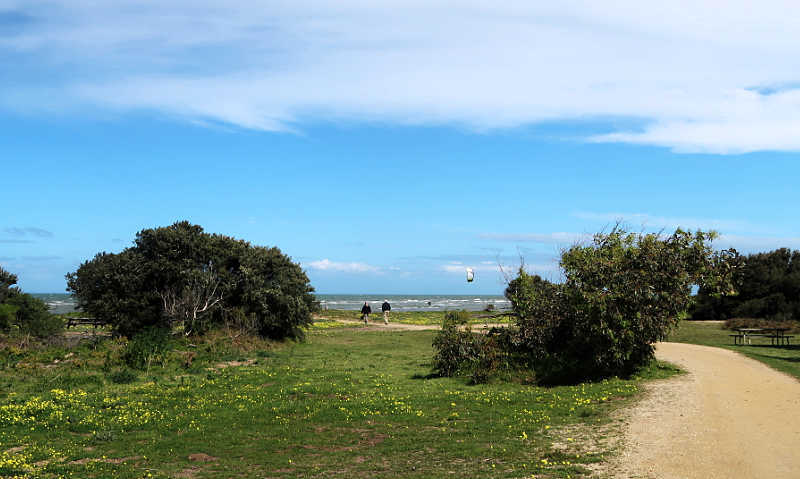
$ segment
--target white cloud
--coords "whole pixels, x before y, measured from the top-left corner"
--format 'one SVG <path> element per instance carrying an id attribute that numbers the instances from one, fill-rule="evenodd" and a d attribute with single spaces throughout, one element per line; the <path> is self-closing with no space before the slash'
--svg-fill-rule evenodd
<path id="1" fill-rule="evenodd" d="M 455 124 L 477 129 L 510 127 L 550 120 L 621 117 L 642 119 L 642 129 L 618 130 L 590 137 L 590 141 L 639 143 L 667 146 L 680 151 L 732 153 L 760 150 L 800 150 L 800 90 L 790 88 L 799 81 L 800 17 L 795 1 L 764 0 L 756 7 L 744 0 L 720 0 L 659 2 L 567 0 L 563 2 L 405 1 L 312 0 L 288 2 L 185 0 L 97 2 L 93 0 L 0 2 L 0 9 L 19 10 L 29 18 L 0 38 L 0 54 L 17 66 L 7 80 L 0 80 L 0 105 L 22 111 L 96 107 L 124 111 L 147 109 L 193 121 L 223 122 L 247 128 L 280 131 L 297 129 L 306 120 L 326 119 L 377 120 L 409 124 Z"/>
<path id="2" fill-rule="evenodd" d="M 359 262 L 335 262 L 328 259 L 325 259 L 308 263 L 307 266 L 312 269 L 324 271 L 330 271 L 354 273 L 372 273 L 381 271 L 378 267 Z"/>

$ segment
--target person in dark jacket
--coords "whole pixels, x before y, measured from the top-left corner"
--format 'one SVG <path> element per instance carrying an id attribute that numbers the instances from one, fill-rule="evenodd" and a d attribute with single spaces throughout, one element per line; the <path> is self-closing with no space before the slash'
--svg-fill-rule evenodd
<path id="1" fill-rule="evenodd" d="M 391 308 L 390 304 L 387 299 L 385 299 L 382 305 L 381 310 L 382 308 L 384 324 L 388 325 L 388 319 Z"/>
<path id="2" fill-rule="evenodd" d="M 370 306 L 365 300 L 365 302 L 361 309 L 362 317 L 366 325 L 368 323 L 369 315 L 372 311 Z"/>

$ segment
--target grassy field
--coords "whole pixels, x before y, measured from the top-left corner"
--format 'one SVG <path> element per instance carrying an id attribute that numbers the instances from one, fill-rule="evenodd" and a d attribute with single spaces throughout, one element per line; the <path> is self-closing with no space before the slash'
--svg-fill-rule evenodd
<path id="1" fill-rule="evenodd" d="M 733 332 L 723 328 L 721 323 L 711 322 L 702 322 L 682 321 L 677 329 L 671 335 L 668 340 L 671 341 L 711 346 L 724 348 L 739 352 L 751 358 L 761 361 L 777 370 L 790 374 L 800 379 L 800 345 L 796 344 L 778 347 L 770 346 L 768 338 L 753 338 L 753 345 L 733 345 L 733 339 L 729 335 Z M 794 341 L 800 339 L 795 335 Z"/>
<path id="2" fill-rule="evenodd" d="M 392 311 L 390 314 L 390 321 L 403 324 L 426 325 L 441 325 L 445 312 L 443 311 Z M 470 313 L 471 317 L 470 324 L 493 323 L 509 323 L 509 317 L 499 312 L 492 312 L 474 311 Z M 346 310 L 325 310 L 318 314 L 318 320 L 336 320 L 359 321 L 361 316 L 360 311 Z M 378 312 L 370 315 L 370 322 L 382 323 L 382 312 Z"/>
<path id="3" fill-rule="evenodd" d="M 102 337 L 73 349 L 53 348 L 30 353 L 5 347 L 0 366 L 0 478 L 215 478 L 374 477 L 553 478 L 584 477 L 613 450 L 615 426 L 608 415 L 636 395 L 641 378 L 551 388 L 509 383 L 473 386 L 460 379 L 430 377 L 432 331 L 389 332 L 322 325 L 310 332 L 307 342 L 272 345 L 254 343 L 238 349 L 225 346 L 223 337 L 178 344 L 168 359 L 131 379 L 131 384 L 118 384 L 120 375 L 112 361 L 122 344 Z M 673 368 L 656 364 L 645 374 L 652 377 L 674 374 Z"/>

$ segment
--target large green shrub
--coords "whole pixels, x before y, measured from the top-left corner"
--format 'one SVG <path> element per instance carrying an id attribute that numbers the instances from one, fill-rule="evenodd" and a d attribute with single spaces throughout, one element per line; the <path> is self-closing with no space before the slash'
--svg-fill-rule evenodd
<path id="1" fill-rule="evenodd" d="M 709 245 L 715 233 L 677 231 L 668 237 L 651 234 L 633 234 L 616 227 L 609 233 L 595 235 L 591 244 L 574 246 L 563 252 L 560 263 L 566 280 L 561 284 L 554 284 L 520 270 L 518 277 L 511 281 L 506 291 L 516 317 L 515 343 L 530 357 L 538 379 L 543 382 L 560 383 L 630 374 L 648 362 L 653 356 L 653 343 L 663 339 L 689 307 L 692 286 L 697 284 L 714 291 L 731 292 L 739 262 L 737 253 L 733 249 L 715 253 Z"/>
<path id="2" fill-rule="evenodd" d="M 217 325 L 230 324 L 232 318 L 245 317 L 258 333 L 273 338 L 301 338 L 305 327 L 311 324 L 315 301 L 308 278 L 301 268 L 278 249 L 261 247 L 226 236 L 205 233 L 200 226 L 179 222 L 167 227 L 143 230 L 138 233 L 133 246 L 117 254 L 101 253 L 81 265 L 77 271 L 67 275 L 68 288 L 78 300 L 78 306 L 87 313 L 113 326 L 115 333 L 129 337 L 149 327 L 180 329 L 187 335 L 201 333 Z"/>

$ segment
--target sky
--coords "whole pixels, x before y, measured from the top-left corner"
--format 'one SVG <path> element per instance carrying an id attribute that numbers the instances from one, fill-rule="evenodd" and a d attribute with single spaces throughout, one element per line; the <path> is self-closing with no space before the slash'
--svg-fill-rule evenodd
<path id="1" fill-rule="evenodd" d="M 744 253 L 800 247 L 797 186 L 800 173 L 800 7 L 795 2 L 764 0 L 756 10 L 746 1 L 600 2 L 566 0 L 562 2 L 415 1 L 97 0 L 0 0 L 0 266 L 18 275 L 23 291 L 65 292 L 64 276 L 101 251 L 118 252 L 131 245 L 137 231 L 183 220 L 262 246 L 276 246 L 302 266 L 319 293 L 422 294 L 502 294 L 507 278 L 523 261 L 527 270 L 558 281 L 558 252 L 621 221 L 634 231 L 671 231 L 678 227 L 719 231 L 716 248 L 733 247 Z M 477 271 L 474 283 L 464 280 L 467 266 Z"/>

